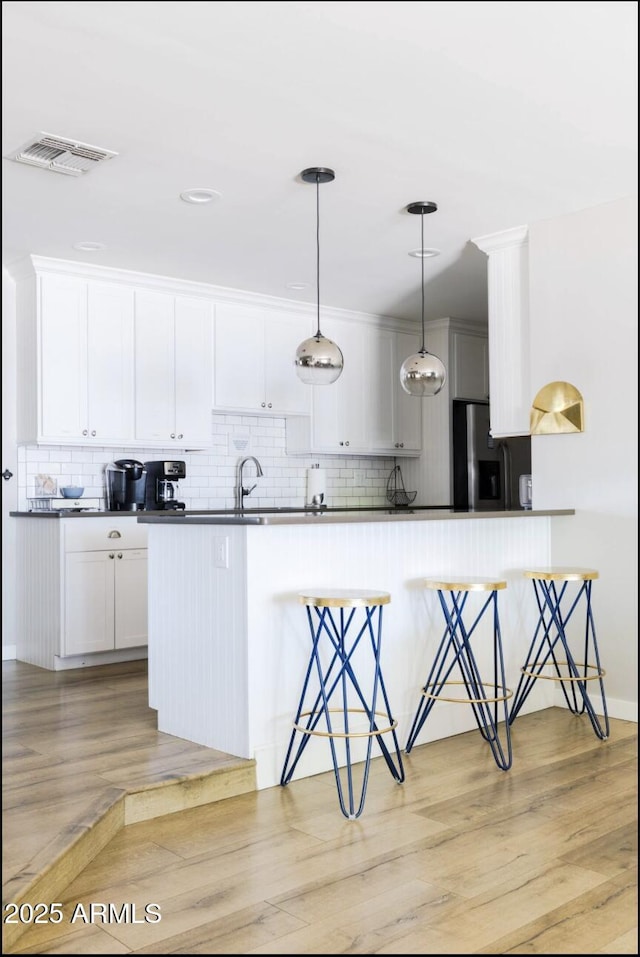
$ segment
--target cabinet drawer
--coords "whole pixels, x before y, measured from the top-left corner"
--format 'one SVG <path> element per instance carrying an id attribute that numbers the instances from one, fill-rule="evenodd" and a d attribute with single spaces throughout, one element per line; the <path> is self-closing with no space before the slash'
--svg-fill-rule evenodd
<path id="1" fill-rule="evenodd" d="M 114 517 L 62 520 L 64 528 L 64 546 L 65 552 L 100 550 L 112 548 L 147 548 L 147 528 L 137 522 L 135 518 L 124 518 L 116 516 Z"/>

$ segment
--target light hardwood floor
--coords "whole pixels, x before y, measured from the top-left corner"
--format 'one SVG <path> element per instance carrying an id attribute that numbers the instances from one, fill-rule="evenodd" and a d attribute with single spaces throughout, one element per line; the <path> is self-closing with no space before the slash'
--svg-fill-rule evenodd
<path id="1" fill-rule="evenodd" d="M 599 742 L 588 723 L 558 708 L 519 717 L 513 727 L 514 761 L 510 772 L 499 771 L 477 731 L 416 747 L 405 760 L 406 782 L 395 785 L 382 759 L 374 760 L 363 816 L 348 822 L 339 810 L 332 772 L 292 782 L 288 787 L 254 791 L 123 827 L 58 897 L 65 921 L 29 927 L 12 950 L 21 953 L 257 954 L 424 953 L 478 954 L 637 954 L 637 725 L 613 719 L 610 740 Z M 44 791 L 57 787 L 62 773 L 58 761 L 44 768 L 39 762 L 33 785 L 40 797 L 29 802 L 28 781 L 23 782 L 27 810 L 18 821 L 30 843 L 28 809 L 35 825 L 45 806 Z M 48 722 L 36 696 L 23 702 L 34 745 Z M 66 755 L 72 755 L 84 730 L 73 719 L 57 728 Z M 145 921 L 145 905 L 158 904 L 161 920 Z M 110 923 L 103 922 L 96 904 L 114 904 Z M 114 743 L 128 724 L 114 715 Z M 26 775 L 34 762 L 32 754 L 25 761 Z M 111 723 L 104 714 L 105 740 Z M 140 733 L 132 721 L 130 736 Z M 117 690 L 119 677 L 109 679 Z"/>

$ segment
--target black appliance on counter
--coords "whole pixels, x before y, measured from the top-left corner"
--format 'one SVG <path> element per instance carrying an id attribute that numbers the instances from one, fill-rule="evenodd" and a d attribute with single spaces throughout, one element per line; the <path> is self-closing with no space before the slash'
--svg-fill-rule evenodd
<path id="1" fill-rule="evenodd" d="M 495 440 L 490 434 L 489 404 L 484 403 L 453 400 L 453 510 L 465 511 L 500 510 L 520 509 L 519 480 L 520 475 L 531 475 L 531 436 L 521 436 Z"/>
<path id="2" fill-rule="evenodd" d="M 159 510 L 185 510 L 185 503 L 177 500 L 176 482 L 186 477 L 186 465 L 184 461 L 174 461 L 155 461 L 145 462 L 146 480 L 145 508 L 150 511 Z"/>
<path id="3" fill-rule="evenodd" d="M 146 479 L 146 471 L 143 463 L 133 459 L 120 459 L 106 466 L 106 503 L 108 511 L 136 511 L 145 509 Z"/>

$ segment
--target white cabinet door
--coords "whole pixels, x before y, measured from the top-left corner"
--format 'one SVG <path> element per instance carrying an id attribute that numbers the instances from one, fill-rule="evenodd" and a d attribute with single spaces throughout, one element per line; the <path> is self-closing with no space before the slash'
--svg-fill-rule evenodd
<path id="1" fill-rule="evenodd" d="M 81 439 L 87 432 L 87 287 L 85 282 L 70 277 L 47 275 L 40 277 L 38 286 L 39 306 L 38 334 L 39 338 L 39 366 L 38 383 L 33 383 L 34 388 L 39 387 L 39 439 L 63 442 Z"/>
<path id="2" fill-rule="evenodd" d="M 87 371 L 88 409 L 87 425 L 91 441 L 98 443 L 125 443 L 133 439 L 134 346 L 134 289 L 103 283 L 88 282 Z"/>
<path id="3" fill-rule="evenodd" d="M 203 448 L 211 444 L 211 377 L 212 373 L 211 338 L 212 309 L 207 301 L 138 289 L 135 301 L 135 429 L 137 441 L 158 447 Z"/>
<path id="4" fill-rule="evenodd" d="M 40 340 L 40 418 L 39 441 L 78 442 L 95 445 L 132 440 L 133 432 L 133 290 L 125 287 L 82 280 L 66 276 L 42 275 L 39 284 L 40 306 L 39 328 Z"/>
<path id="5" fill-rule="evenodd" d="M 116 649 L 143 646 L 148 644 L 147 549 L 129 549 L 115 552 L 115 608 L 114 645 Z"/>
<path id="6" fill-rule="evenodd" d="M 108 551 L 67 552 L 65 561 L 63 652 L 65 656 L 127 648 L 145 646 L 148 640 L 147 615 L 147 549 L 120 549 L 115 548 Z"/>
<path id="7" fill-rule="evenodd" d="M 369 451 L 373 454 L 397 455 L 418 454 L 422 446 L 421 421 L 421 401 L 405 393 L 400 383 L 400 368 L 404 359 L 418 351 L 419 339 L 413 334 L 397 332 L 386 328 L 370 328 L 363 342 L 363 360 L 365 364 L 362 374 L 362 388 L 365 407 Z"/>
<path id="8" fill-rule="evenodd" d="M 175 389 L 174 372 L 175 358 L 174 337 L 175 325 L 173 296 L 144 290 L 137 290 L 135 296 L 135 432 L 137 441 L 155 444 L 164 442 L 168 448 L 175 442 Z"/>
<path id="9" fill-rule="evenodd" d="M 310 323 L 306 320 L 254 306 L 221 303 L 216 306 L 214 349 L 214 408 L 218 410 L 277 415 L 309 415 L 311 405 L 311 390 L 297 377 L 294 362 L 297 345 L 312 333 Z"/>
<path id="10" fill-rule="evenodd" d="M 456 398 L 485 401 L 489 399 L 488 356 L 488 341 L 486 337 L 470 335 L 458 332 L 452 332 L 453 376 L 453 388 L 452 397 Z"/>
<path id="11" fill-rule="evenodd" d="M 114 648 L 114 609 L 115 587 L 114 572 L 115 552 L 69 552 L 65 559 L 63 654 L 67 656 L 109 650 Z"/>
<path id="12" fill-rule="evenodd" d="M 212 348 L 212 305 L 207 301 L 178 295 L 175 299 L 175 411 L 174 430 L 177 442 L 183 443 L 183 447 L 191 449 L 211 447 L 212 427 L 211 387 L 213 371 Z"/>
<path id="13" fill-rule="evenodd" d="M 265 394 L 263 314 L 257 309 L 233 304 L 217 304 L 215 309 L 214 332 L 214 409 L 228 411 L 249 411 L 253 413 L 264 410 Z"/>
<path id="14" fill-rule="evenodd" d="M 417 397 L 409 395 L 402 387 L 400 380 L 400 369 L 406 358 L 419 352 L 421 341 L 418 334 L 398 332 L 394 334 L 394 354 L 395 358 L 392 374 L 394 405 L 394 421 L 393 444 L 394 454 L 400 455 L 422 452 L 422 420 L 423 400 Z"/>
<path id="15" fill-rule="evenodd" d="M 364 325 L 333 319 L 322 324 L 321 333 L 337 344 L 343 353 L 344 367 L 340 377 L 332 384 L 312 387 L 311 451 L 335 454 L 365 454 L 369 452 L 369 431 L 368 408 L 366 403 L 371 373 L 371 341 L 370 330 Z"/>
<path id="16" fill-rule="evenodd" d="M 370 344 L 369 355 L 370 359 L 369 380 L 367 387 L 369 411 L 369 442 L 372 452 L 377 454 L 388 453 L 394 448 L 394 444 L 398 441 L 395 436 L 395 384 L 393 379 L 395 364 L 395 346 L 394 335 L 392 330 L 377 330 Z"/>
<path id="17" fill-rule="evenodd" d="M 273 313 L 269 318 L 265 327 L 265 399 L 268 411 L 275 415 L 311 415 L 311 389 L 299 379 L 295 366 L 295 355 L 299 344 L 312 334 L 311 324 L 308 319 Z"/>

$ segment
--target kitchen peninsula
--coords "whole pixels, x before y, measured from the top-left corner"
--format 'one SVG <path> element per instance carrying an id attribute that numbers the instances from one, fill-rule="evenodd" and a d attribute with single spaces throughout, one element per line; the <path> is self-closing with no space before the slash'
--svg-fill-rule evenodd
<path id="1" fill-rule="evenodd" d="M 521 568 L 550 564 L 551 524 L 556 516 L 574 515 L 572 509 L 468 513 L 426 509 L 282 510 L 140 514 L 137 521 L 147 526 L 149 569 L 149 703 L 158 713 L 158 730 L 219 750 L 256 760 L 258 789 L 278 784 L 309 652 L 308 623 L 297 593 L 310 587 L 382 589 L 392 594 L 383 625 L 382 667 L 403 746 L 428 663 L 442 632 L 440 609 L 422 587 L 422 579 L 439 575 L 501 576 L 509 583 L 499 598 L 508 685 L 513 687 L 538 614 Z M 418 744 L 475 728 L 471 710 L 441 701 L 425 726 Z M 307 749 L 296 774 L 306 776 L 331 769 L 329 749 L 319 738 Z M 539 688 L 531 696 L 528 711 L 551 706 L 554 688 Z"/>

